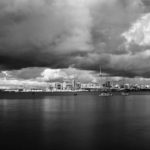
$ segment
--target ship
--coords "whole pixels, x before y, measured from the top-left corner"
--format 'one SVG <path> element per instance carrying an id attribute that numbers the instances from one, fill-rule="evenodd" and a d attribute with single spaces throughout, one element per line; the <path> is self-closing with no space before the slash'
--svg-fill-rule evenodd
<path id="1" fill-rule="evenodd" d="M 128 96 L 130 94 L 127 92 L 121 92 L 121 95 L 124 96 Z"/>
<path id="2" fill-rule="evenodd" d="M 102 97 L 109 96 L 113 96 L 113 94 L 109 92 L 103 92 L 98 95 Z"/>

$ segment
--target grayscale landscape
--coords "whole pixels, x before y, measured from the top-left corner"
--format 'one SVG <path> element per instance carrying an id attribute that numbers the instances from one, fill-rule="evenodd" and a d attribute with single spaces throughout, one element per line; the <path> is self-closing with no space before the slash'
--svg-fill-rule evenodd
<path id="1" fill-rule="evenodd" d="M 0 128 L 1 150 L 11 149 L 22 150 L 32 149 L 49 150 L 107 150 L 105 149 L 126 150 L 149 150 L 150 145 L 149 141 L 150 137 L 150 0 L 0 0 Z"/>

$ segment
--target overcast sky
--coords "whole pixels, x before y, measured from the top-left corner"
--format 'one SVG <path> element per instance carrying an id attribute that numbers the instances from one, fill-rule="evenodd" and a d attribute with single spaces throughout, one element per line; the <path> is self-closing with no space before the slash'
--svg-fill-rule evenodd
<path id="1" fill-rule="evenodd" d="M 103 71 L 111 76 L 137 77 L 136 76 L 150 78 L 150 0 L 0 0 L 0 69 L 7 72 L 11 78 L 26 80 L 34 79 L 39 80 L 53 80 L 70 78 L 74 75 L 81 80 L 96 80 L 98 76 L 99 66 L 101 66 Z M 6 73 L 1 72 L 0 76 L 2 76 Z"/>

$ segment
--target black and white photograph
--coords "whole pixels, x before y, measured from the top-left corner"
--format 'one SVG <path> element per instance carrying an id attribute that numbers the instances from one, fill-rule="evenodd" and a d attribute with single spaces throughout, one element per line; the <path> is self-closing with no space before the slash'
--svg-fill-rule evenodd
<path id="1" fill-rule="evenodd" d="M 0 0 L 0 142 L 0 149 L 5 150 L 108 150 L 150 150 L 150 0 Z"/>

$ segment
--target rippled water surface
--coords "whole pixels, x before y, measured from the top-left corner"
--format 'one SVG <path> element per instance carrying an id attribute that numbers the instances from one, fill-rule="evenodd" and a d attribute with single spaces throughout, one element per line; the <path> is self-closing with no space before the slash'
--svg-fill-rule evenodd
<path id="1" fill-rule="evenodd" d="M 59 150 L 63 149 L 68 150 L 95 150 L 99 149 L 103 150 L 108 149 L 133 149 L 150 150 L 150 96 L 143 95 L 139 96 L 116 96 L 108 97 L 90 96 L 83 95 L 79 96 L 65 96 L 45 97 L 38 99 L 0 99 L 0 134 L 1 146 L 3 150 L 8 149 L 14 149 L 18 150 L 25 149 L 39 149 L 43 150 L 46 149 L 53 150 L 57 149 Z"/>

